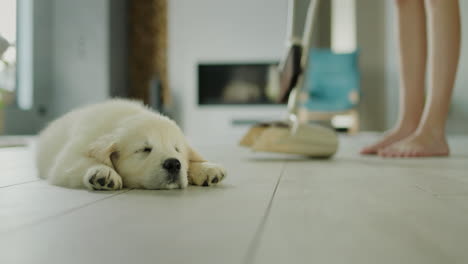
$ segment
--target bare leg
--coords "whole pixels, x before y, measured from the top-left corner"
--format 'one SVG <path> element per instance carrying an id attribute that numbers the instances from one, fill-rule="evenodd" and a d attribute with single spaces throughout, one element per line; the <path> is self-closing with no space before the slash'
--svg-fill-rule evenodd
<path id="1" fill-rule="evenodd" d="M 445 127 L 458 65 L 460 50 L 461 27 L 458 0 L 428 0 L 428 7 L 430 38 L 430 80 L 428 100 L 425 106 L 424 113 L 417 129 L 413 135 L 399 142 L 379 151 L 379 155 L 386 157 L 410 157 L 433 156 L 445 156 L 449 155 L 449 148 L 446 140 Z"/>
<path id="2" fill-rule="evenodd" d="M 362 149 L 361 154 L 377 154 L 378 150 L 384 148 L 413 134 L 417 127 L 420 121 L 424 106 L 424 94 L 427 46 L 426 31 L 426 20 L 424 0 L 396 0 L 397 5 L 399 45 L 400 51 L 400 98 L 399 119 L 394 128 L 386 133 L 383 138 L 374 144 Z"/>

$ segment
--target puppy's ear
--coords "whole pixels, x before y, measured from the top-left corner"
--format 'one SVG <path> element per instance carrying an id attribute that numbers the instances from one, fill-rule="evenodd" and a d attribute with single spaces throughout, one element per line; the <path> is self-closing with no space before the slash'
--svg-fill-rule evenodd
<path id="1" fill-rule="evenodd" d="M 191 146 L 187 145 L 188 147 L 188 157 L 190 162 L 206 162 L 206 161 L 199 153 L 194 150 Z"/>
<path id="2" fill-rule="evenodd" d="M 113 154 L 117 153 L 117 144 L 115 137 L 112 135 L 104 135 L 92 143 L 90 145 L 88 149 L 88 154 L 89 156 L 106 165 L 113 168 L 112 158 Z"/>

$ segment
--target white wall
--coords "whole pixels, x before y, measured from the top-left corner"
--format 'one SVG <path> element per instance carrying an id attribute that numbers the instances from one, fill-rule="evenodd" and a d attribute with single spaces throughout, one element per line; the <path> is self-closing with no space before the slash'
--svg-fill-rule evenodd
<path id="1" fill-rule="evenodd" d="M 196 65 L 200 62 L 232 62 L 275 61 L 279 60 L 285 49 L 285 44 L 287 5 L 287 0 L 238 0 L 234 1 L 226 0 L 170 0 L 169 5 L 169 63 L 170 83 L 175 100 L 176 109 L 172 109 L 188 136 L 198 141 L 220 141 L 224 138 L 242 135 L 247 127 L 237 129 L 231 127 L 231 118 L 280 118 L 285 111 L 285 107 L 260 106 L 256 107 L 198 107 L 197 102 L 197 78 Z"/>
<path id="2" fill-rule="evenodd" d="M 452 105 L 449 116 L 448 129 L 449 133 L 460 134 L 468 134 L 468 63 L 468 1 L 460 0 L 460 4 L 462 25 L 462 45 L 461 54 L 457 77 L 453 97 Z"/>
<path id="3" fill-rule="evenodd" d="M 385 76 L 386 72 L 385 61 L 385 54 L 387 47 L 388 40 L 386 34 L 386 14 L 385 3 L 393 1 L 357 0 L 356 5 L 357 33 L 357 40 L 360 53 L 361 86 L 362 96 L 359 107 L 359 111 L 361 120 L 361 129 L 374 131 L 383 130 L 385 127 L 385 106 L 387 102 L 385 96 Z"/>
<path id="4" fill-rule="evenodd" d="M 398 116 L 399 102 L 399 80 L 397 48 L 398 48 L 396 36 L 396 29 L 395 6 L 393 1 L 386 1 L 385 5 L 386 13 L 386 22 L 385 33 L 387 41 L 387 46 L 385 54 L 385 67 L 386 71 L 385 78 L 385 98 L 386 103 L 385 129 L 390 129 L 397 120 Z"/>

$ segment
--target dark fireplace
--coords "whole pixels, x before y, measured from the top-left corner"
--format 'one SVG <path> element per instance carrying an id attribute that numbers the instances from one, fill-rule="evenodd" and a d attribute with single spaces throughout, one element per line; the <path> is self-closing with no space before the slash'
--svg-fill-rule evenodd
<path id="1" fill-rule="evenodd" d="M 198 65 L 198 105 L 265 105 L 278 104 L 277 99 L 279 96 L 279 85 L 277 69 L 277 62 L 268 62 L 266 63 L 202 63 Z"/>

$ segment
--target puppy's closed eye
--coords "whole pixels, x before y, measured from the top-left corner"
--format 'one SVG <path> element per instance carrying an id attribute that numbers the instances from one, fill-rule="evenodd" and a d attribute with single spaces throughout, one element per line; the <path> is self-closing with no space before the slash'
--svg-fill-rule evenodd
<path id="1" fill-rule="evenodd" d="M 145 147 L 143 150 L 143 152 L 147 153 L 151 153 L 152 149 L 151 147 Z"/>
<path id="2" fill-rule="evenodd" d="M 152 147 L 147 147 L 149 146 L 142 148 L 136 151 L 136 153 L 143 153 L 148 154 L 152 152 Z"/>

